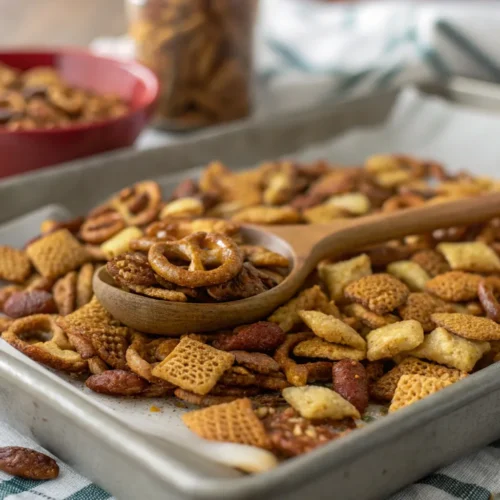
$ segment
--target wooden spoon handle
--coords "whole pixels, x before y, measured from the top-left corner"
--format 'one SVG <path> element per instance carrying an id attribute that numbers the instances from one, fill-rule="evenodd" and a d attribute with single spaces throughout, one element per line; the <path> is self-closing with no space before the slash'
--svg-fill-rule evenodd
<path id="1" fill-rule="evenodd" d="M 493 194 L 416 208 L 408 209 L 393 213 L 381 214 L 354 219 L 342 228 L 335 230 L 315 244 L 307 260 L 307 267 L 315 266 L 320 260 L 340 254 L 348 250 L 352 250 L 368 245 L 375 244 L 413 234 L 419 234 L 446 227 L 467 225 L 485 220 L 500 215 L 500 193 Z"/>

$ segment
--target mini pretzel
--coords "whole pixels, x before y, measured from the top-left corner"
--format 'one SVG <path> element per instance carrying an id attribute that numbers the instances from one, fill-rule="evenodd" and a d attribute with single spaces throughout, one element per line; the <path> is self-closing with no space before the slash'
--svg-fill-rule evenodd
<path id="1" fill-rule="evenodd" d="M 150 223 L 157 215 L 161 207 L 161 191 L 159 185 L 153 181 L 144 181 L 136 184 L 131 187 L 123 189 L 116 197 L 111 200 L 110 205 L 118 211 L 129 225 L 142 225 Z"/>
<path id="2" fill-rule="evenodd" d="M 12 91 L 6 90 L 0 93 L 0 108 L 2 112 L 0 119 L 1 122 L 6 122 L 17 116 L 21 116 L 25 109 L 26 103 L 23 97 L 19 93 Z"/>
<path id="3" fill-rule="evenodd" d="M 231 238 L 219 234 L 198 232 L 188 236 L 176 242 L 162 242 L 154 244 L 149 251 L 148 255 L 149 263 L 157 274 L 169 281 L 181 286 L 196 287 L 209 286 L 224 283 L 235 277 L 240 271 L 243 265 L 243 256 L 235 243 Z M 190 261 L 188 269 L 172 263 L 170 259 Z M 209 264 L 214 264 L 218 266 L 210 270 L 206 267 L 213 267 Z"/>
<path id="4" fill-rule="evenodd" d="M 488 318 L 493 319 L 496 323 L 500 322 L 500 304 L 496 298 L 496 294 L 500 293 L 500 278 L 496 277 L 489 277 L 481 280 L 478 287 L 478 295 L 482 306 L 486 312 Z"/>
<path id="5" fill-rule="evenodd" d="M 85 242 L 93 244 L 99 244 L 109 239 L 120 231 L 125 228 L 126 224 L 122 216 L 117 212 L 110 209 L 102 210 L 95 215 L 88 218 L 81 227 L 80 232 L 80 236 Z"/>
<path id="6" fill-rule="evenodd" d="M 416 207 L 425 204 L 425 199 L 417 194 L 407 193 L 394 196 L 388 199 L 383 203 L 382 207 L 382 211 L 387 212 L 391 212 L 403 209 Z"/>
<path id="7" fill-rule="evenodd" d="M 3 339 L 27 356 L 41 363 L 58 370 L 70 372 L 81 372 L 87 370 L 87 361 L 83 360 L 79 354 L 74 351 L 72 346 L 63 330 L 56 323 L 53 316 L 42 314 L 38 314 L 16 320 L 10 326 L 2 335 Z"/>
<path id="8" fill-rule="evenodd" d="M 295 386 L 302 386 L 307 384 L 309 373 L 309 367 L 304 365 L 297 364 L 290 356 L 290 352 L 301 342 L 313 338 L 313 333 L 303 333 L 289 334 L 286 339 L 276 351 L 274 357 L 274 358 L 284 372 L 289 383 Z"/>

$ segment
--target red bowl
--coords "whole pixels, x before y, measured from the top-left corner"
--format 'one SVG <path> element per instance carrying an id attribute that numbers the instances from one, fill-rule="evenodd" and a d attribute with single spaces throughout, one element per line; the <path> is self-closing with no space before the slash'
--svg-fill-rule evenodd
<path id="1" fill-rule="evenodd" d="M 24 50 L 21 51 L 0 52 L 0 61 L 10 66 L 23 70 L 39 66 L 51 66 L 56 68 L 66 82 L 73 86 L 101 93 L 116 93 L 130 105 L 130 111 L 125 115 L 113 119 L 85 124 L 80 124 L 45 130 L 8 131 L 0 129 L 0 178 L 98 153 L 132 145 L 150 118 L 158 92 L 158 80 L 150 70 L 135 62 L 121 61 L 95 55 L 82 50 L 33 51 Z"/>

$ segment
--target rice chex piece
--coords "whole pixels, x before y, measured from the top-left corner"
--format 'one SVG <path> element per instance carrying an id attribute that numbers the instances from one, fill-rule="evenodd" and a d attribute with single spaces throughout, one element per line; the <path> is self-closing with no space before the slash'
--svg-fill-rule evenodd
<path id="1" fill-rule="evenodd" d="M 500 259 L 493 249 L 482 242 L 477 241 L 473 242 L 442 243 L 437 246 L 437 250 L 443 254 L 452 269 L 476 272 L 481 273 L 486 273 L 495 272 L 500 270 Z"/>
<path id="2" fill-rule="evenodd" d="M 319 337 L 329 342 L 347 345 L 360 350 L 366 350 L 366 341 L 353 328 L 342 321 L 330 315 L 325 314 L 319 311 L 300 311 L 299 315 L 306 325 Z"/>
<path id="3" fill-rule="evenodd" d="M 43 277 L 48 278 L 57 278 L 71 271 L 78 269 L 81 265 L 90 260 L 89 255 L 85 249 L 71 233 L 66 229 L 61 229 L 43 237 L 29 245 L 26 251 L 34 266 Z"/>
<path id="4" fill-rule="evenodd" d="M 419 375 L 409 374 L 408 375 L 404 375 L 399 379 L 392 402 L 389 408 L 390 413 L 405 407 L 422 399 L 454 383 L 448 380 L 432 377 Z"/>
<path id="5" fill-rule="evenodd" d="M 356 257 L 343 261 L 331 264 L 329 263 L 322 263 L 318 266 L 318 270 L 321 280 L 325 282 L 329 292 L 330 298 L 337 301 L 342 299 L 344 295 L 344 289 L 347 284 L 364 276 L 372 274 L 370 258 L 365 253 Z"/>
<path id="6" fill-rule="evenodd" d="M 6 280 L 6 281 L 22 283 L 27 279 L 31 272 L 31 264 L 25 252 L 8 246 L 0 245 L 0 280 Z"/>
<path id="7" fill-rule="evenodd" d="M 368 344 L 367 357 L 369 361 L 374 361 L 386 358 L 391 358 L 400 353 L 413 349 L 419 345 L 424 341 L 424 334 L 423 329 L 419 322 L 414 320 L 406 320 L 384 326 L 372 331 L 368 334 L 366 339 Z"/>
<path id="8" fill-rule="evenodd" d="M 153 369 L 152 374 L 157 377 L 167 381 L 185 390 L 193 392 L 197 394 L 204 395 L 208 393 L 213 388 L 224 373 L 227 370 L 233 365 L 235 359 L 233 354 L 219 350 L 188 337 L 184 337 L 169 355 Z"/>
<path id="9" fill-rule="evenodd" d="M 430 360 L 466 372 L 471 372 L 475 365 L 483 355 L 490 350 L 490 344 L 487 342 L 483 342 L 468 340 L 448 332 L 445 328 L 438 327 L 426 336 L 423 343 L 409 353 L 413 356 Z"/>
<path id="10" fill-rule="evenodd" d="M 416 263 L 428 273 L 430 277 L 434 277 L 440 274 L 446 273 L 451 270 L 450 266 L 445 259 L 442 254 L 432 249 L 426 249 L 420 251 L 416 253 L 411 257 L 411 261 Z"/>
<path id="11" fill-rule="evenodd" d="M 247 398 L 242 398 L 231 402 L 212 406 L 186 413 L 182 417 L 184 424 L 193 432 L 202 438 L 209 440 L 235 443 L 242 444 L 264 448 L 270 448 L 270 443 L 262 422 L 256 415 L 252 407 L 251 401 Z"/>
<path id="12" fill-rule="evenodd" d="M 339 420 L 350 417 L 356 418 L 360 418 L 359 412 L 356 407 L 336 392 L 328 388 L 319 386 L 309 385 L 311 386 L 294 387 L 290 387 L 283 390 L 282 394 L 285 399 L 302 417 L 313 420 L 331 418 L 329 419 Z"/>
<path id="13" fill-rule="evenodd" d="M 293 351 L 294 356 L 313 358 L 318 358 L 329 359 L 334 361 L 344 359 L 363 360 L 366 356 L 366 350 L 359 350 L 351 347 L 338 344 L 332 344 L 320 338 L 314 338 L 309 340 L 305 340 L 296 345 Z"/>

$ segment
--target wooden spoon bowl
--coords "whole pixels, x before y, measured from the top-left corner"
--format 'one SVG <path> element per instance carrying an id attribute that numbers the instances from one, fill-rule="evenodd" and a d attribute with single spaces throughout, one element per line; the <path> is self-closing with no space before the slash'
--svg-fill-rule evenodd
<path id="1" fill-rule="evenodd" d="M 500 214 L 500 192 L 483 196 L 404 210 L 398 212 L 378 214 L 324 224 L 273 226 L 243 226 L 242 235 L 248 244 L 260 245 L 286 256 L 291 262 L 291 272 L 279 285 L 261 294 L 241 300 L 219 303 L 170 302 L 131 293 L 118 288 L 104 266 L 95 274 L 93 283 L 96 296 L 106 309 L 118 320 L 130 327 L 143 332 L 163 335 L 176 336 L 185 333 L 206 332 L 231 328 L 237 325 L 249 323 L 264 319 L 278 307 L 290 299 L 300 288 L 307 277 L 322 259 L 334 257 L 370 245 L 409 235 L 423 233 L 446 227 L 467 225 L 483 221 Z"/>

